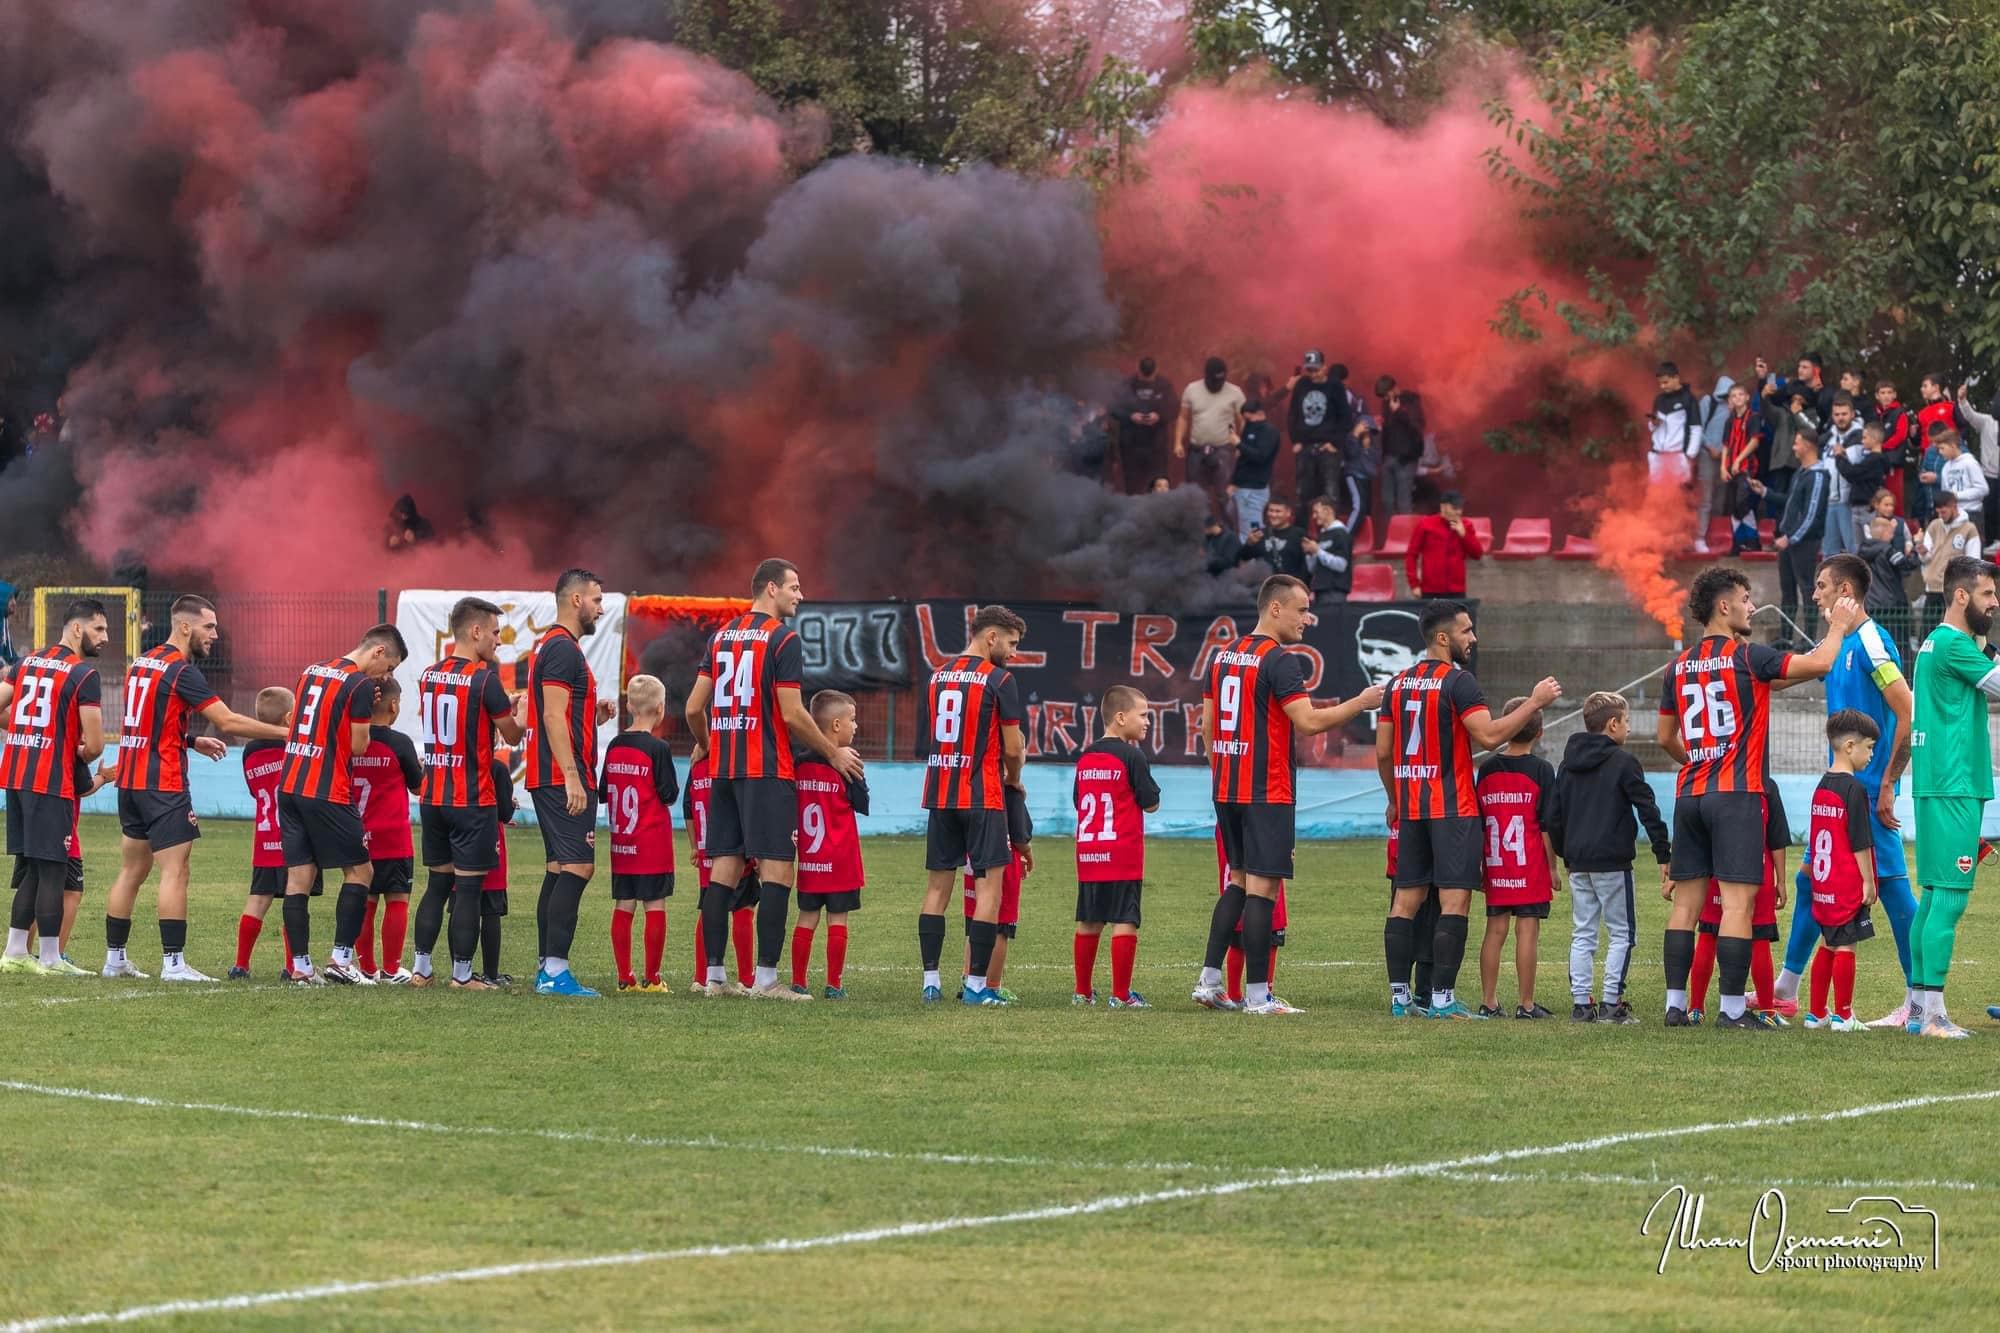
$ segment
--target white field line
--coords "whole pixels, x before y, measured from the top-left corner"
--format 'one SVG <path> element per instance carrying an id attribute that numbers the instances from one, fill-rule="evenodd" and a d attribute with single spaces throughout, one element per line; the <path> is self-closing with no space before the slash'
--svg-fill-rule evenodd
<path id="1" fill-rule="evenodd" d="M 1560 1183 L 1658 1188 L 1676 1183 L 1694 1186 L 1735 1186 L 1757 1188 L 1851 1190 L 1855 1191 L 1936 1189 L 1969 1192 L 1987 1188 L 1973 1181 L 1932 1179 L 1908 1180 L 1808 1179 L 1774 1177 L 1757 1179 L 1675 1175 L 1641 1176 L 1595 1173 L 1461 1171 L 1438 1172 L 1440 1178 L 1477 1183 Z"/>
<path id="2" fill-rule="evenodd" d="M 40 1333 L 44 1330 L 121 1323 L 178 1316 L 228 1313 L 341 1297 L 478 1282 L 497 1279 L 701 1259 L 792 1253 L 1125 1211 L 1163 1203 L 1222 1197 L 1269 1189 L 1440 1176 L 1527 1159 L 1561 1157 L 1631 1143 L 1808 1123 L 1829 1123 L 1938 1105 L 2000 1099 L 2000 1089 L 1964 1093 L 1927 1095 L 1824 1112 L 1800 1112 L 1660 1129 L 1626 1131 L 1589 1139 L 1494 1151 L 1441 1160 L 1293 1173 L 1120 1195 L 1008 1212 L 916 1221 L 811 1236 L 515 1263 L 426 1273 L 388 1279 L 326 1283 L 283 1290 L 134 1306 L 120 1310 L 36 1317 L 0 1326 L 0 1333 Z"/>
<path id="3" fill-rule="evenodd" d="M 272 982 L 248 986 L 218 984 L 178 983 L 171 985 L 139 990 L 115 990 L 92 994 L 22 997 L 0 1002 L 0 1009 L 28 1007 L 49 1007 L 81 1003 L 99 1003 L 170 997 L 212 997 L 292 989 Z"/>
<path id="4" fill-rule="evenodd" d="M 1007 1166 L 1098 1171 L 1175 1172 L 1210 1172 L 1246 1170 L 1235 1165 L 1188 1162 L 1084 1161 L 1031 1156 L 886 1150 L 847 1146 L 734 1141 L 711 1136 L 676 1138 L 582 1130 L 454 1125 L 418 1120 L 200 1102 L 180 1102 L 144 1096 L 0 1080 L 0 1090 L 44 1097 L 170 1111 L 431 1134 L 446 1137 L 524 1138 L 555 1142 L 630 1147 L 764 1153 L 834 1159 L 967 1166 Z"/>

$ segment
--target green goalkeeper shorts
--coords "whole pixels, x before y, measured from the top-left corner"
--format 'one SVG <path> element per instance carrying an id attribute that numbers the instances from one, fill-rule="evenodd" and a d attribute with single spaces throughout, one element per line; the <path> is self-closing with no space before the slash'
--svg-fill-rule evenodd
<path id="1" fill-rule="evenodd" d="M 1980 842 L 1984 802 L 1974 797 L 1915 797 L 1915 829 L 1917 860 L 1917 884 L 1919 888 L 1945 888 L 1969 891 L 1973 887 Z"/>

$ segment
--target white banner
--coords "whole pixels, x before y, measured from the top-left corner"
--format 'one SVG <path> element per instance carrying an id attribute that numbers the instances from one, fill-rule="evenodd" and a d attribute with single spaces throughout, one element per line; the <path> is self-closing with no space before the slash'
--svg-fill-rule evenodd
<path id="1" fill-rule="evenodd" d="M 412 654 L 395 673 L 404 690 L 404 702 L 396 726 L 422 748 L 423 739 L 415 702 L 419 674 L 448 653 L 451 640 L 448 625 L 451 607 L 464 596 L 478 596 L 501 606 L 499 669 L 510 696 L 526 690 L 529 660 L 536 639 L 555 622 L 555 599 L 551 592 L 417 589 L 400 593 L 395 621 Z M 580 639 L 587 662 L 595 677 L 598 699 L 617 701 L 621 693 L 627 598 L 624 593 L 605 593 L 603 613 L 593 634 Z M 619 731 L 616 713 L 610 721 L 599 726 L 599 755 Z M 595 773 L 585 777 L 594 786 Z"/>

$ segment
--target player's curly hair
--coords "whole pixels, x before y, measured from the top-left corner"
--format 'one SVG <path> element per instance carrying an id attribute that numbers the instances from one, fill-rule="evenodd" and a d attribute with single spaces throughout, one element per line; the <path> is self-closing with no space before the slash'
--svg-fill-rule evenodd
<path id="1" fill-rule="evenodd" d="M 1713 615 L 1717 600 L 1726 592 L 1737 589 L 1747 592 L 1753 587 L 1748 577 L 1740 570 L 1726 566 L 1716 565 L 1704 570 L 1696 577 L 1691 586 L 1688 601 L 1688 613 L 1691 620 L 1699 625 L 1705 625 Z"/>

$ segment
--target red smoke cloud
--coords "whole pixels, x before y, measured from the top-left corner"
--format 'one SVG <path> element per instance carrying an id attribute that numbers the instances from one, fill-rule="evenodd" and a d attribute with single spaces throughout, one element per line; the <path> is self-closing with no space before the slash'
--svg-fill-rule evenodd
<path id="1" fill-rule="evenodd" d="M 1694 509 L 1690 491 L 1679 483 L 1650 483 L 1644 464 L 1622 463 L 1614 466 L 1601 515 L 1592 535 L 1600 550 L 1595 563 L 1619 576 L 1638 607 L 1658 622 L 1669 637 L 1678 639 L 1682 632 L 1686 591 L 1665 573 L 1667 561 L 1685 551 Z M 1609 503 L 1614 496 L 1625 502 Z"/>
<path id="2" fill-rule="evenodd" d="M 1380 371 L 1423 393 L 1431 424 L 1460 463 L 1475 513 L 1556 512 L 1593 483 L 1587 470 L 1490 455 L 1479 434 L 1513 420 L 1549 379 L 1612 385 L 1631 364 L 1591 355 L 1551 319 L 1540 342 L 1506 342 L 1488 327 L 1503 297 L 1533 283 L 1558 300 L 1584 294 L 1539 260 L 1518 197 L 1490 179 L 1483 156 L 1499 137 L 1470 92 L 1412 132 L 1260 90 L 1182 90 L 1143 149 L 1143 176 L 1092 203 L 1081 188 L 972 168 L 947 177 L 853 156 L 798 174 L 821 150 L 817 117 L 778 115 L 744 79 L 667 44 L 579 31 L 558 0 L 497 0 L 440 11 L 286 0 L 222 8 L 169 0 L 128 26 L 126 0 L 27 0 L 1 17 L 0 100 L 76 238 L 64 295 L 93 348 L 69 381 L 85 490 L 74 528 L 94 556 L 141 551 L 159 576 L 273 590 L 532 582 L 571 562 L 596 565 L 617 585 L 735 591 L 750 560 L 778 549 L 809 565 L 811 595 L 1078 593 L 1131 610 L 1185 605 L 1228 592 L 1203 576 L 1187 498 L 1113 498 L 1066 473 L 1060 447 L 1077 398 L 1103 397 L 1125 357 L 1149 352 L 1182 381 L 1213 351 L 1282 379 L 1308 345 L 1346 362 L 1364 395 Z M 391 558 L 381 548 L 386 511 L 406 490 L 440 529 L 439 543 Z"/>

